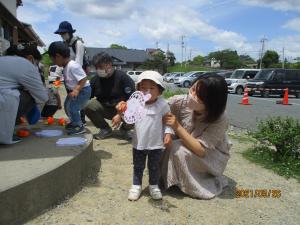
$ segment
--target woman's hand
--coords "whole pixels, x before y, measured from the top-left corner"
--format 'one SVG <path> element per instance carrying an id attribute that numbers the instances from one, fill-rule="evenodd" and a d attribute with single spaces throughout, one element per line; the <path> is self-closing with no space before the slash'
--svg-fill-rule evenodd
<path id="1" fill-rule="evenodd" d="M 180 124 L 179 123 L 177 120 L 175 115 L 169 112 L 170 113 L 168 113 L 163 117 L 163 121 L 165 125 L 169 126 L 176 132 Z"/>
<path id="2" fill-rule="evenodd" d="M 112 127 L 116 129 L 117 128 L 120 126 L 122 119 L 121 121 L 121 116 L 118 114 L 116 115 L 112 118 Z"/>
<path id="3" fill-rule="evenodd" d="M 171 145 L 172 141 L 172 134 L 168 133 L 166 133 L 164 137 L 164 145 L 167 147 Z"/>

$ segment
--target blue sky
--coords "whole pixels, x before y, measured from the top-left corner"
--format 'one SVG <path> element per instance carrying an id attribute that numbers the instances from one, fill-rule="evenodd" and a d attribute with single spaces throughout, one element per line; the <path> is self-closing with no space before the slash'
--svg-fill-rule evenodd
<path id="1" fill-rule="evenodd" d="M 57 28 L 60 22 L 66 20 L 72 23 L 73 28 L 77 30 L 75 34 L 82 37 L 87 47 L 107 47 L 113 43 L 124 45 L 129 48 L 138 49 L 155 48 L 157 41 L 159 49 L 166 50 L 168 45 L 171 51 L 175 53 L 177 60 L 182 61 L 180 38 L 183 34 L 186 51 L 184 51 L 184 59 L 198 55 L 206 55 L 210 52 L 228 48 L 237 50 L 239 54 L 248 54 L 255 58 L 258 58 L 261 45 L 260 41 L 263 37 L 267 38 L 265 49 L 275 50 L 282 56 L 282 49 L 285 48 L 285 57 L 290 60 L 300 56 L 300 0 L 23 0 L 23 6 L 19 7 L 17 11 L 18 19 L 24 22 L 30 23 L 41 38 L 48 46 L 52 41 L 61 40 L 59 36 L 53 33 Z"/>

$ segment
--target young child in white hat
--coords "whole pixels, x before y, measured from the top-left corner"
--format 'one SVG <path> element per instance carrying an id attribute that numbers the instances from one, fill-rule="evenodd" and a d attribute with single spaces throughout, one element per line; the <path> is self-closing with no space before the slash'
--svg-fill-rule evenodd
<path id="1" fill-rule="evenodd" d="M 144 117 L 139 121 L 135 123 L 133 139 L 132 141 L 133 145 L 133 162 L 134 166 L 133 177 L 133 184 L 129 191 L 128 199 L 133 201 L 138 200 L 142 191 L 142 180 L 146 159 L 148 156 L 149 185 L 149 191 L 152 198 L 156 200 L 162 199 L 161 191 L 158 186 L 159 176 L 159 164 L 162 152 L 166 145 L 170 144 L 172 140 L 171 136 L 173 133 L 172 129 L 164 126 L 162 120 L 163 116 L 170 112 L 170 108 L 166 100 L 161 97 L 160 96 L 164 90 L 163 78 L 157 71 L 145 71 L 140 74 L 137 83 L 137 89 L 145 94 L 151 93 L 151 98 L 146 102 L 145 107 L 146 108 Z"/>

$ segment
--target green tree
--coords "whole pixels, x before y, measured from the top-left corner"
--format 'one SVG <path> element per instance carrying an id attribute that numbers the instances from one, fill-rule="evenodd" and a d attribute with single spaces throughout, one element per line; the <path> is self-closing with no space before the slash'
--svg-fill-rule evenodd
<path id="1" fill-rule="evenodd" d="M 279 62 L 279 56 L 277 52 L 275 51 L 270 50 L 266 51 L 262 59 L 263 66 L 266 68 L 268 68 L 273 64 L 278 64 Z"/>
<path id="2" fill-rule="evenodd" d="M 237 51 L 234 51 L 230 49 L 225 49 L 225 50 L 213 52 L 209 53 L 208 58 L 211 59 L 213 58 L 219 61 L 220 61 L 220 66 L 221 68 L 230 69 L 240 68 L 242 65 L 242 63 L 237 53 Z"/>
<path id="3" fill-rule="evenodd" d="M 174 66 L 175 64 L 176 58 L 173 52 L 169 51 L 167 51 L 166 54 L 166 58 L 168 62 L 169 67 L 170 66 Z"/>
<path id="4" fill-rule="evenodd" d="M 194 57 L 191 63 L 191 64 L 196 65 L 202 65 L 205 59 L 203 56 L 199 55 L 195 57 Z"/>
<path id="5" fill-rule="evenodd" d="M 162 73 L 164 73 L 166 72 L 167 64 L 167 60 L 165 54 L 161 51 L 157 51 L 156 53 L 151 56 L 151 58 L 146 61 L 141 67 L 145 69 L 153 70 L 157 70 Z"/>
<path id="6" fill-rule="evenodd" d="M 53 64 L 51 59 L 50 58 L 48 53 L 46 51 L 43 55 L 42 53 L 42 60 L 41 61 L 44 65 L 49 67 L 49 66 Z"/>
<path id="7" fill-rule="evenodd" d="M 111 43 L 110 48 L 117 49 L 127 49 L 127 47 L 125 46 L 120 45 L 116 44 L 112 44 Z"/>

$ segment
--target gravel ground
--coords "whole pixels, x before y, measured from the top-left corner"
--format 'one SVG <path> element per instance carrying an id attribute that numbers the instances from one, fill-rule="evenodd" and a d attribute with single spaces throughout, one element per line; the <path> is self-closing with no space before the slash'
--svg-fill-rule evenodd
<path id="1" fill-rule="evenodd" d="M 147 184 L 148 175 L 144 175 L 144 190 L 140 199 L 136 202 L 131 202 L 127 200 L 128 189 L 131 185 L 132 167 L 131 143 L 118 138 L 118 133 L 116 130 L 113 137 L 102 141 L 94 140 L 94 150 L 101 161 L 101 167 L 97 180 L 90 180 L 79 192 L 69 199 L 42 214 L 26 224 L 33 225 L 62 224 L 60 225 L 136 224 L 249 224 L 262 224 L 299 224 L 300 218 L 299 212 L 300 184 L 294 179 L 287 180 L 273 173 L 244 159 L 241 154 L 251 144 L 246 142 L 239 142 L 233 138 L 233 147 L 231 151 L 231 158 L 225 173 L 229 180 L 229 186 L 225 190 L 222 195 L 211 200 L 199 200 L 188 197 L 175 188 L 163 193 L 163 201 L 152 201 L 148 193 Z M 279 189 L 281 193 L 281 198 L 236 198 L 235 194 L 236 188 L 243 189 Z M 95 128 L 88 126 L 93 132 L 97 132 Z"/>

